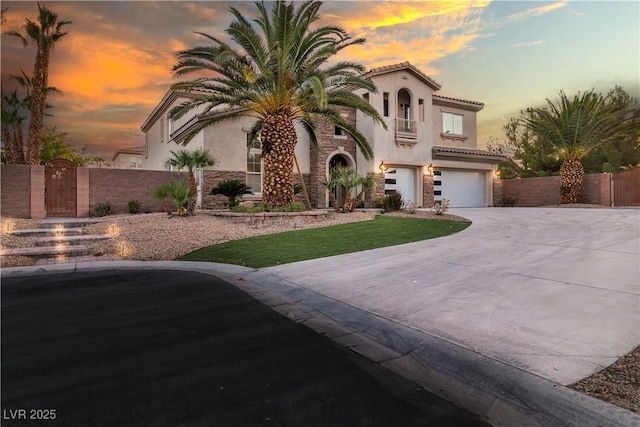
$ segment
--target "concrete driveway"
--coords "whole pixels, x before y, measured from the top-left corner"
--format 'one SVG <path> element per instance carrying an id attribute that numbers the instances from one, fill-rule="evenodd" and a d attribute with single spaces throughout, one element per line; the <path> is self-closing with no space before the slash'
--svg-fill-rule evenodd
<path id="1" fill-rule="evenodd" d="M 485 208 L 481 209 L 452 209 L 451 213 L 468 218 L 474 222 L 467 230 L 451 236 L 405 245 L 267 268 L 262 271 L 310 290 L 402 324 L 563 385 L 571 384 L 607 366 L 640 344 L 639 250 L 640 211 L 636 209 Z"/>
<path id="2" fill-rule="evenodd" d="M 413 381 L 494 425 L 529 427 L 640 426 L 640 415 L 564 387 L 609 365 L 640 344 L 640 209 L 485 208 L 481 209 L 454 209 L 450 212 L 473 220 L 470 228 L 455 235 L 410 244 L 256 270 L 233 265 L 190 262 L 96 262 L 2 269 L 2 278 L 85 270 L 122 269 L 168 269 L 211 274 L 233 284 L 274 310 L 326 336 L 343 346 Z"/>

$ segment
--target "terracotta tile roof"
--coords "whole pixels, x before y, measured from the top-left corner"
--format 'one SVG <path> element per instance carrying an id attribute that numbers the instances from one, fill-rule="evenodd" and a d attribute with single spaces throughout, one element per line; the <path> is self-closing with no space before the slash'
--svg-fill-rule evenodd
<path id="1" fill-rule="evenodd" d="M 484 107 L 484 103 L 476 101 L 471 101 L 467 99 L 457 98 L 451 98 L 447 96 L 438 95 L 434 94 L 432 98 L 434 104 L 445 105 L 449 104 L 457 107 L 469 109 L 475 111 L 481 111 Z"/>
<path id="2" fill-rule="evenodd" d="M 366 73 L 366 77 L 371 77 L 377 75 L 385 74 L 401 70 L 409 70 L 420 79 L 433 89 L 437 91 L 441 88 L 441 84 L 437 82 L 430 77 L 425 74 L 420 70 L 406 61 L 406 62 L 373 68 Z"/>
<path id="3" fill-rule="evenodd" d="M 447 97 L 440 95 L 435 95 L 434 93 L 433 98 L 437 98 L 439 99 L 452 101 L 471 104 L 480 106 L 484 106 L 484 103 L 476 101 L 468 100 L 459 98 Z"/>
<path id="4" fill-rule="evenodd" d="M 485 150 L 477 149 L 464 148 L 443 146 L 433 146 L 432 151 L 435 156 L 449 156 L 456 157 L 479 158 L 484 158 L 489 159 L 496 160 L 500 161 L 506 158 L 506 156 L 496 153 Z"/>

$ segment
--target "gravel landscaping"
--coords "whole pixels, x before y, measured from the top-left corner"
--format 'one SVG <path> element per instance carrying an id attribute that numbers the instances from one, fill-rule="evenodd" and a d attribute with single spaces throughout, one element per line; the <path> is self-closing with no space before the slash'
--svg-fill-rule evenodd
<path id="1" fill-rule="evenodd" d="M 86 234 L 108 234 L 114 236 L 109 240 L 90 245 L 90 251 L 93 255 L 108 254 L 116 254 L 124 259 L 133 260 L 171 260 L 200 248 L 232 240 L 293 230 L 293 226 L 274 225 L 248 226 L 244 224 L 234 223 L 222 217 L 214 217 L 205 213 L 187 217 L 168 217 L 166 213 L 153 213 L 136 215 L 115 215 L 103 218 L 94 224 L 85 227 Z M 575 390 L 614 404 L 631 411 L 640 413 L 640 346 L 609 367 L 571 386 Z M 37 238 L 15 237 L 6 232 L 11 230 L 39 228 L 39 221 L 22 219 L 2 218 L 2 248 L 33 247 Z M 331 212 L 325 221 L 296 224 L 295 229 L 315 228 L 352 222 L 371 220 L 379 213 L 375 210 L 345 214 Z M 461 221 L 467 221 L 463 218 L 450 215 L 437 216 L 433 211 L 417 211 L 413 213 L 401 212 L 386 214 L 392 215 Z M 1 257 L 1 267 L 34 265 L 37 260 L 27 257 Z"/>

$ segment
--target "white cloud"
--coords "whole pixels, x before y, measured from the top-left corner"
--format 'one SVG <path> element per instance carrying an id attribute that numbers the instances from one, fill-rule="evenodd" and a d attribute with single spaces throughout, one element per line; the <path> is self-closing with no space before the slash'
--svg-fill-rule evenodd
<path id="1" fill-rule="evenodd" d="M 512 44 L 512 47 L 515 48 L 527 47 L 531 47 L 544 44 L 544 41 L 542 40 L 534 40 L 536 41 L 528 42 L 521 42 Z"/>
<path id="2" fill-rule="evenodd" d="M 567 6 L 569 2 L 565 1 L 562 1 L 538 7 L 521 12 L 510 15 L 506 18 L 508 22 L 514 22 L 518 21 L 534 16 L 539 16 L 555 10 L 563 8 Z"/>

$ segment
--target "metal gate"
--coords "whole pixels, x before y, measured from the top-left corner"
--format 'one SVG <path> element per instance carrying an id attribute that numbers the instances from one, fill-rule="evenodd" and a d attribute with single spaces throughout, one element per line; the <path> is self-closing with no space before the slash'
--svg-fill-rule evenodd
<path id="1" fill-rule="evenodd" d="M 46 217 L 76 217 L 77 213 L 76 207 L 77 203 L 77 181 L 76 166 L 72 161 L 65 159 L 56 159 L 49 162 L 45 165 L 45 173 L 46 181 L 45 185 L 46 213 Z"/>
<path id="2" fill-rule="evenodd" d="M 640 167 L 613 174 L 613 202 L 614 206 L 640 206 Z"/>

